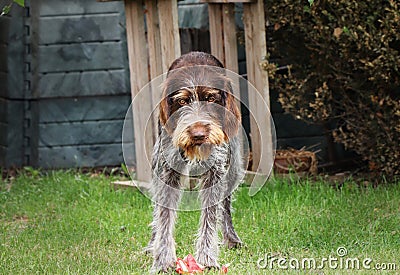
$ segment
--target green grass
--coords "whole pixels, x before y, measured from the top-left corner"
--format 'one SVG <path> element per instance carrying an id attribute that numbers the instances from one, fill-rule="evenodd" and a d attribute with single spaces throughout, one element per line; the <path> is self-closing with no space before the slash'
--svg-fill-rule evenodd
<path id="1" fill-rule="evenodd" d="M 76 172 L 54 171 L 46 174 L 36 173 L 21 173 L 14 179 L 0 182 L 0 274 L 146 274 L 151 264 L 151 257 L 141 252 L 149 239 L 152 207 L 150 201 L 138 191 L 129 189 L 115 191 L 109 186 L 113 178 L 102 175 L 87 175 Z M 244 186 L 236 194 L 234 221 L 238 233 L 246 245 L 238 250 L 229 250 L 221 247 L 220 264 L 231 263 L 228 274 L 270 274 L 271 268 L 259 269 L 257 261 L 267 255 L 297 259 L 310 258 L 337 257 L 336 251 L 338 247 L 345 247 L 349 253 L 345 257 L 371 258 L 374 263 L 396 263 L 398 273 L 400 268 L 400 184 L 388 184 L 373 188 L 361 188 L 349 181 L 339 190 L 322 181 L 318 182 L 278 180 L 272 180 L 257 196 L 249 197 Z M 177 255 L 181 257 L 194 252 L 195 235 L 199 216 L 199 212 L 180 212 L 176 229 Z M 279 269 L 275 261 L 273 273 L 299 273 L 299 271 Z M 346 272 L 342 269 L 330 269 L 327 265 L 323 272 L 332 274 Z M 305 273 L 320 271 L 300 270 Z"/>

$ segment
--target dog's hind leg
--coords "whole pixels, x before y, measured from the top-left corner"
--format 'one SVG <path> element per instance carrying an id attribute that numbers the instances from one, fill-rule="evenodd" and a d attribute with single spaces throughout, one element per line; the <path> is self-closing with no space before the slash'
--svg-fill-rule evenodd
<path id="1" fill-rule="evenodd" d="M 229 249 L 230 248 L 237 248 L 241 246 L 242 242 L 236 232 L 233 225 L 231 213 L 231 196 L 229 196 L 224 199 L 223 204 L 223 210 L 222 227 L 222 231 L 225 245 L 227 245 Z"/>
<path id="2" fill-rule="evenodd" d="M 234 191 L 238 186 L 244 174 L 244 171 L 242 167 L 242 160 L 239 139 L 236 137 L 230 140 L 230 146 L 233 150 L 230 150 L 230 154 L 229 167 L 225 179 L 225 184 L 226 188 L 225 193 L 225 198 L 222 204 L 223 208 L 222 219 L 222 231 L 224 239 L 224 243 L 230 248 L 236 248 L 242 245 L 242 242 L 235 231 L 232 221 L 231 211 L 231 207 L 232 195 Z"/>

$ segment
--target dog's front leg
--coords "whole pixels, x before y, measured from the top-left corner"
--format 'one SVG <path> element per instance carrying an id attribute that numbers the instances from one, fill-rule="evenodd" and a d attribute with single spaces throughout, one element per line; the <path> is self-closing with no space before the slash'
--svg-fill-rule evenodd
<path id="1" fill-rule="evenodd" d="M 179 175 L 171 169 L 167 171 L 163 171 L 162 175 L 153 180 L 153 184 L 155 184 L 153 191 L 153 197 L 155 205 L 153 216 L 153 239 L 151 244 L 152 248 L 151 249 L 153 253 L 153 264 L 150 272 L 153 274 L 161 271 L 163 272 L 167 272 L 174 267 L 176 260 L 175 243 L 173 235 L 174 227 L 177 215 L 176 212 L 180 199 L 181 193 L 179 189 Z"/>
<path id="2" fill-rule="evenodd" d="M 224 173 L 224 167 L 213 168 L 208 172 L 208 176 L 205 178 L 200 192 L 202 208 L 198 238 L 196 248 L 196 260 L 201 264 L 208 268 L 219 268 L 218 259 L 218 224 L 220 213 L 220 202 L 224 189 L 222 182 L 222 180 Z"/>

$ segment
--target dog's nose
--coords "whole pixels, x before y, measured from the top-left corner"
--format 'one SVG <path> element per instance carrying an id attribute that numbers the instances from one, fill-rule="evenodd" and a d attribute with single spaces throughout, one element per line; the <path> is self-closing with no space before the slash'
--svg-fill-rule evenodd
<path id="1" fill-rule="evenodd" d="M 203 129 L 194 129 L 191 134 L 192 134 L 193 139 L 197 141 L 201 141 L 205 139 L 206 137 L 206 131 Z"/>

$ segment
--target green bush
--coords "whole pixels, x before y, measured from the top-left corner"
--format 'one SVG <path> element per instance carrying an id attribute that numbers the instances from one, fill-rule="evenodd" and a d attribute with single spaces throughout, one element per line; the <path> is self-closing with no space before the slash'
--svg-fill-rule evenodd
<path id="1" fill-rule="evenodd" d="M 265 0 L 266 13 L 271 29 L 268 34 L 272 38 L 268 45 L 270 55 L 269 64 L 265 66 L 269 71 L 271 78 L 271 88 L 279 91 L 279 99 L 285 110 L 299 119 L 321 123 L 336 123 L 332 133 L 335 141 L 343 143 L 346 147 L 355 151 L 368 161 L 370 169 L 377 172 L 382 171 L 388 176 L 400 175 L 400 2 L 395 0 L 324 0 L 310 2 L 306 0 L 283 0 L 277 1 Z M 281 72 L 280 67 L 290 64 L 285 71 Z"/>

